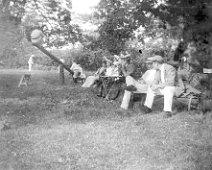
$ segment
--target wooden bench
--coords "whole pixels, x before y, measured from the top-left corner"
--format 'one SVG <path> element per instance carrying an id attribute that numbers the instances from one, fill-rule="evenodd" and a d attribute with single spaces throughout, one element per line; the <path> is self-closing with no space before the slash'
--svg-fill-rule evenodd
<path id="1" fill-rule="evenodd" d="M 190 111 L 192 109 L 197 109 L 199 101 L 199 96 L 193 94 L 189 94 L 183 93 L 179 96 L 180 97 L 174 96 L 174 100 L 175 100 L 181 103 L 186 106 L 187 106 L 187 110 Z M 146 93 L 142 93 L 137 91 L 133 92 L 132 93 L 130 104 L 131 109 L 134 105 L 134 103 L 138 101 L 142 103 L 142 105 L 145 101 L 146 95 Z M 156 95 L 156 97 L 160 97 L 160 98 L 164 96 L 162 95 Z"/>

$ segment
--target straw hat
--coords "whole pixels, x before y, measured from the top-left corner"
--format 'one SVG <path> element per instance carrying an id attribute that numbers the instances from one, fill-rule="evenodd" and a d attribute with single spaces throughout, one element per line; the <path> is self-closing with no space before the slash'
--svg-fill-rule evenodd
<path id="1" fill-rule="evenodd" d="M 126 54 L 126 55 L 121 54 L 120 57 L 120 59 L 129 59 L 130 58 L 130 54 Z"/>
<path id="2" fill-rule="evenodd" d="M 163 57 L 159 55 L 155 55 L 154 57 L 151 57 L 147 59 L 148 61 L 153 62 L 163 62 L 164 61 Z"/>

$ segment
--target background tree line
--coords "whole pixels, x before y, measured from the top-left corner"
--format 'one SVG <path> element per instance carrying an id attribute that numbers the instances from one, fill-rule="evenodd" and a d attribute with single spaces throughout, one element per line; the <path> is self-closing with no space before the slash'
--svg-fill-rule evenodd
<path id="1" fill-rule="evenodd" d="M 83 47 L 80 52 L 80 55 L 75 51 L 72 55 L 80 56 L 79 60 L 83 62 L 87 61 L 91 62 L 86 66 L 88 68 L 95 63 L 96 58 L 109 54 L 113 55 L 127 50 L 140 60 L 141 56 L 138 52 L 138 49 L 142 49 L 144 55 L 151 55 L 152 51 L 163 51 L 166 57 L 172 57 L 176 60 L 179 60 L 187 49 L 189 43 L 196 49 L 191 56 L 196 70 L 200 71 L 204 68 L 211 67 L 212 63 L 211 57 L 212 31 L 212 2 L 209 0 L 167 0 L 163 1 L 159 0 L 101 0 L 97 7 L 95 8 L 95 12 L 90 15 L 80 15 L 78 20 L 89 21 L 98 26 L 98 29 L 94 32 L 85 32 L 80 28 L 78 24 L 72 22 L 72 4 L 70 0 L 0 0 L 0 6 L 1 10 L 0 27 L 1 47 L 0 51 L 1 59 L 7 59 L 13 56 L 13 60 L 17 59 L 17 67 L 26 62 L 28 52 L 25 47 L 27 42 L 24 38 L 29 39 L 30 34 L 33 29 L 38 28 L 42 30 L 46 36 L 46 47 L 61 47 L 70 44 L 81 43 Z M 159 38 L 163 41 L 154 46 L 154 40 Z M 175 49 L 171 47 L 174 41 L 177 41 Z M 146 43 L 145 40 L 149 38 L 153 40 Z"/>

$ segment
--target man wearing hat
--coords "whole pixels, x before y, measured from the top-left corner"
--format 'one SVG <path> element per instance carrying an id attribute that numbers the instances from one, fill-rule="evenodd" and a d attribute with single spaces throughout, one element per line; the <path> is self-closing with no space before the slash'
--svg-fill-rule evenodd
<path id="1" fill-rule="evenodd" d="M 131 96 L 132 92 L 133 91 L 137 91 L 141 93 L 146 93 L 148 88 L 148 86 L 152 84 L 155 78 L 156 74 L 156 70 L 154 69 L 152 69 L 152 63 L 151 61 L 147 61 L 146 64 L 148 68 L 148 69 L 142 76 L 138 81 L 133 78 L 134 77 L 128 76 L 126 78 L 126 83 L 127 87 L 125 89 L 124 96 L 122 101 L 121 108 L 127 110 L 129 106 Z"/>
<path id="2" fill-rule="evenodd" d="M 152 107 L 154 100 L 155 95 L 160 94 L 164 95 L 164 107 L 163 111 L 164 113 L 164 117 L 171 117 L 172 115 L 172 111 L 173 97 L 175 93 L 176 79 L 176 69 L 172 66 L 168 64 L 164 63 L 162 56 L 156 55 L 154 57 L 148 58 L 149 59 L 147 60 L 152 62 L 153 69 L 158 70 L 160 74 L 160 76 L 158 80 L 156 78 L 152 85 L 148 87 L 146 99 L 144 104 L 145 108 L 145 113 L 150 113 L 152 109 Z"/>

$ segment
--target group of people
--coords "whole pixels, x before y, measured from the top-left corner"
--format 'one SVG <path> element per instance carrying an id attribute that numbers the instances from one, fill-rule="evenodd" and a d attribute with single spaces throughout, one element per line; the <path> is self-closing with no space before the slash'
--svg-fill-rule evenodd
<path id="1" fill-rule="evenodd" d="M 72 66 L 70 68 L 73 72 L 73 79 L 76 84 L 79 79 L 84 80 L 82 86 L 83 88 L 87 88 L 92 87 L 97 89 L 97 96 L 105 98 L 107 100 L 113 100 L 117 98 L 122 91 L 124 92 L 122 102 L 120 108 L 123 112 L 124 111 L 128 110 L 133 92 L 143 93 L 147 95 L 143 104 L 142 102 L 142 109 L 146 114 L 151 112 L 154 101 L 156 95 L 164 95 L 164 105 L 163 112 L 165 117 L 171 117 L 173 114 L 172 109 L 173 101 L 173 97 L 181 94 L 187 89 L 192 92 L 196 94 L 202 93 L 188 84 L 184 84 L 182 75 L 183 71 L 178 68 L 178 70 L 173 66 L 171 64 L 165 63 L 163 57 L 159 55 L 155 55 L 152 57 L 146 59 L 145 64 L 147 67 L 147 71 L 141 74 L 142 75 L 138 80 L 136 74 L 136 65 L 131 62 L 131 56 L 128 54 L 124 55 L 122 54 L 119 56 L 115 55 L 112 60 L 106 57 L 103 57 L 102 65 L 93 75 L 86 77 L 86 76 L 80 64 L 73 60 Z M 32 71 L 32 67 L 34 63 L 35 56 L 31 55 L 28 62 L 29 67 L 29 71 Z"/>
<path id="2" fill-rule="evenodd" d="M 144 73 L 142 73 L 142 77 L 137 80 L 135 75 L 136 71 L 136 66 L 131 61 L 130 55 L 122 55 L 118 56 L 114 56 L 114 62 L 106 57 L 105 56 L 101 67 L 97 70 L 95 74 L 86 78 L 82 86 L 82 87 L 86 88 L 91 87 L 95 87 L 99 89 L 98 96 L 106 98 L 108 100 L 117 98 L 118 93 L 124 89 L 124 93 L 120 109 L 124 111 L 128 110 L 131 97 L 133 92 L 144 93 L 146 94 L 146 97 L 142 107 L 143 111 L 147 114 L 151 112 L 153 107 L 154 99 L 156 95 L 164 95 L 164 104 L 163 113 L 164 117 L 171 117 L 173 114 L 172 108 L 174 96 L 178 95 L 184 91 L 183 83 L 179 87 L 179 79 L 176 68 L 170 64 L 164 62 L 163 57 L 159 55 L 155 55 L 152 57 L 146 59 L 145 63 L 147 67 L 147 71 Z M 73 63 L 72 68 L 75 73 L 73 77 L 75 81 L 78 76 L 86 77 L 80 67 L 77 71 L 73 69 L 77 64 Z M 125 86 L 121 85 L 125 84 Z"/>
<path id="3" fill-rule="evenodd" d="M 144 104 L 144 111 L 146 114 L 151 112 L 155 96 L 158 95 L 163 95 L 164 97 L 164 104 L 163 113 L 165 117 L 171 117 L 173 113 L 172 110 L 173 98 L 175 94 L 176 90 L 176 82 L 177 74 L 176 70 L 172 65 L 165 63 L 162 57 L 158 55 L 153 56 L 155 57 L 151 57 L 146 60 L 147 64 L 149 68 L 143 75 L 141 79 L 137 80 L 133 79 L 133 77 L 129 76 L 126 77 L 126 82 L 127 86 L 124 95 L 123 100 L 121 106 L 121 108 L 126 109 L 128 109 L 130 98 L 132 91 L 137 91 L 141 93 L 146 93 L 146 98 Z"/>

